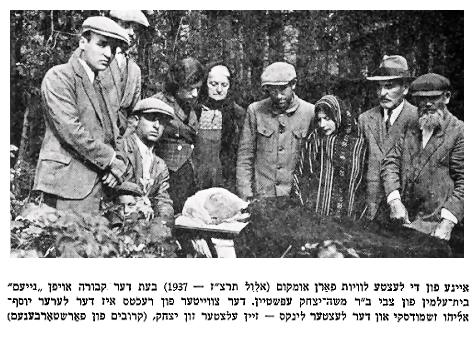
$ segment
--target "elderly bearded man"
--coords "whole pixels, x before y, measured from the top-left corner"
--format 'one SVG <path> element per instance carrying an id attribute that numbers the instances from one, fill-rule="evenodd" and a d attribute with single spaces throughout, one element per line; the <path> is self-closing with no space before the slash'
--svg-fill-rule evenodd
<path id="1" fill-rule="evenodd" d="M 33 189 L 42 191 L 46 204 L 61 210 L 70 209 L 80 212 L 99 213 L 100 201 L 103 195 L 103 185 L 113 187 L 122 180 L 125 165 L 116 152 L 118 134 L 117 123 L 117 115 L 112 108 L 102 85 L 98 79 L 98 74 L 108 67 L 114 56 L 117 46 L 129 43 L 127 33 L 112 20 L 104 17 L 90 17 L 84 21 L 78 49 L 72 56 L 67 63 L 53 67 L 46 74 L 42 83 L 41 90 L 45 111 L 46 130 L 39 156 Z"/>
<path id="2" fill-rule="evenodd" d="M 380 221 L 388 219 L 387 206 L 384 201 L 384 193 L 383 186 L 380 176 L 381 162 L 387 151 L 391 148 L 404 132 L 407 126 L 415 124 L 417 119 L 416 108 L 404 99 L 409 89 L 410 76 L 407 63 L 404 57 L 398 55 L 384 56 L 378 69 L 371 77 L 367 77 L 367 80 L 376 82 L 379 105 L 361 114 L 358 119 L 361 132 L 366 141 L 368 149 L 367 154 L 367 167 L 365 177 L 366 189 L 366 207 L 365 216 L 370 220 L 376 219 Z"/>
<path id="3" fill-rule="evenodd" d="M 442 239 L 449 240 L 454 225 L 463 222 L 464 210 L 464 127 L 463 122 L 459 120 L 449 112 L 446 106 L 450 99 L 450 83 L 448 79 L 438 74 L 430 73 L 421 76 L 412 83 L 411 90 L 417 106 L 419 118 L 417 127 L 408 129 L 405 134 L 388 153 L 382 164 L 382 176 L 388 203 L 391 210 L 391 218 L 409 224 L 410 220 L 420 223 L 435 224 L 428 232 L 425 226 L 423 231 Z"/>

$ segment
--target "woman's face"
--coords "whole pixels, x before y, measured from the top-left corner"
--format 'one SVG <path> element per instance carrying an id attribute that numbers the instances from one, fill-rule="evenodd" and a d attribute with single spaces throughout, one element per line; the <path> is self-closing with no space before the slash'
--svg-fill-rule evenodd
<path id="1" fill-rule="evenodd" d="M 212 68 L 209 73 L 207 81 L 208 92 L 208 96 L 214 100 L 219 101 L 225 99 L 227 96 L 230 85 L 229 78 L 229 74 L 228 70 L 224 67 L 220 66 Z"/>
<path id="2" fill-rule="evenodd" d="M 328 136 L 334 133 L 336 129 L 336 123 L 330 118 L 324 110 L 320 109 L 317 113 L 317 117 L 318 125 L 320 129 L 324 134 L 324 135 Z"/>

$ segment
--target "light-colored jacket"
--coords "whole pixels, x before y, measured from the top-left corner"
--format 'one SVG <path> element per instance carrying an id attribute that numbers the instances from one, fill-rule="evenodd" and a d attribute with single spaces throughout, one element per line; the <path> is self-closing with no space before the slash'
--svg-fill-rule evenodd
<path id="1" fill-rule="evenodd" d="M 75 52 L 68 63 L 53 67 L 46 74 L 43 80 L 41 88 L 42 98 L 44 106 L 46 130 L 39 156 L 33 189 L 56 195 L 63 198 L 72 199 L 81 199 L 87 196 L 92 190 L 97 178 L 109 165 L 114 155 L 115 144 L 111 145 L 104 142 L 105 133 L 104 128 L 104 117 L 100 108 L 98 96 L 85 70 L 78 60 L 78 56 Z M 113 111 L 107 97 L 103 95 L 113 127 L 114 144 L 118 139 L 117 114 Z"/>
<path id="2" fill-rule="evenodd" d="M 118 112 L 118 121 L 121 134 L 123 134 L 127 127 L 127 120 L 136 104 L 140 100 L 141 92 L 141 71 L 139 67 L 133 59 L 129 58 L 126 59 L 126 67 L 124 72 L 121 71 L 116 59 L 114 58 L 109 67 L 104 71 L 99 73 L 99 77 L 109 95 L 110 102 L 113 110 Z"/>
<path id="3" fill-rule="evenodd" d="M 293 180 L 293 174 L 299 155 L 302 144 L 308 132 L 309 127 L 314 117 L 314 105 L 299 98 L 295 95 L 292 103 L 286 113 L 282 114 L 273 106 L 270 98 L 249 105 L 243 128 L 238 151 L 236 175 L 237 183 L 237 192 L 241 198 L 285 196 L 290 194 Z"/>

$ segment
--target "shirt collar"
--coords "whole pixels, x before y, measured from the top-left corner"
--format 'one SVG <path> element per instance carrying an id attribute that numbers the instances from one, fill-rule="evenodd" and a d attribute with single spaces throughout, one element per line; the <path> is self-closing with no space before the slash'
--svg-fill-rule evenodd
<path id="1" fill-rule="evenodd" d="M 83 59 L 79 58 L 78 59 L 78 60 L 83 67 L 87 75 L 91 82 L 92 83 L 93 83 L 95 78 L 95 74 L 92 70 Z"/>
<path id="2" fill-rule="evenodd" d="M 147 155 L 151 154 L 153 151 L 154 146 L 152 147 L 151 148 L 144 144 L 141 139 L 140 139 L 136 133 L 134 133 L 135 139 L 141 155 L 142 155 L 142 158 L 145 154 Z"/>
<path id="3" fill-rule="evenodd" d="M 390 117 L 390 122 L 393 124 L 400 114 L 403 109 L 405 101 L 406 100 L 402 100 L 402 101 L 397 107 L 393 109 L 391 114 Z M 384 120 L 385 122 L 388 118 L 388 110 L 384 109 Z"/>

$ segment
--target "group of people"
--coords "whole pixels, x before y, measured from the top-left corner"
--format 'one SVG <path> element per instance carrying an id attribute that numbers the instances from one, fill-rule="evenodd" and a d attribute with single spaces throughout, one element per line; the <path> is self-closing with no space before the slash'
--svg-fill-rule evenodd
<path id="1" fill-rule="evenodd" d="M 432 73 L 423 75 L 412 82 L 406 59 L 399 55 L 385 56 L 375 74 L 366 79 L 377 84 L 378 105 L 356 117 L 346 108 L 347 102 L 333 95 L 325 95 L 313 105 L 295 95 L 297 80 L 295 68 L 287 62 L 276 62 L 265 68 L 261 76 L 261 85 L 268 97 L 250 105 L 246 111 L 236 103 L 231 69 L 221 62 L 205 67 L 195 58 L 185 58 L 170 66 L 162 91 L 151 97 L 141 99 L 141 70 L 128 54 L 137 27 L 150 25 L 142 11 L 110 11 L 109 17 L 89 17 L 83 23 L 79 46 L 67 63 L 51 68 L 44 77 L 41 90 L 45 109 L 46 131 L 39 157 L 34 188 L 42 192 L 45 203 L 58 209 L 72 209 L 79 212 L 98 213 L 105 198 L 129 205 L 141 200 L 151 205 L 150 219 L 160 226 L 172 226 L 175 214 L 180 213 L 187 198 L 199 190 L 217 186 L 226 188 L 246 200 L 285 196 L 292 198 L 322 216 L 351 217 L 409 225 L 419 221 L 433 224 L 428 233 L 448 241 L 453 226 L 463 224 L 463 123 L 449 112 L 450 84 L 448 78 Z M 410 91 L 415 107 L 404 98 Z"/>

